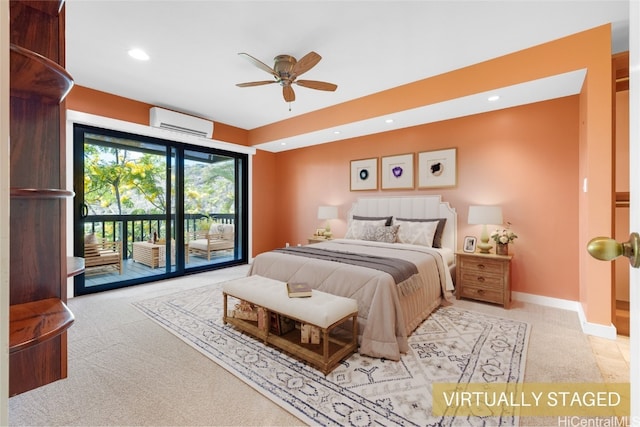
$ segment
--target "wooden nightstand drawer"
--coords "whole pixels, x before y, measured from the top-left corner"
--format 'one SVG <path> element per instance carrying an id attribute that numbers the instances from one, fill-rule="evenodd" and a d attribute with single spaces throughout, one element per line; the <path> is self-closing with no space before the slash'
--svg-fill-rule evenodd
<path id="1" fill-rule="evenodd" d="M 491 254 L 469 253 L 458 252 L 456 255 L 456 283 L 455 285 L 457 298 L 467 298 L 500 304 L 507 308 L 509 307 L 511 296 L 510 268 L 511 256 L 502 256 Z"/>
<path id="2" fill-rule="evenodd" d="M 461 297 L 465 298 L 469 298 L 477 300 L 502 304 L 504 303 L 503 298 L 503 288 L 485 288 L 467 285 L 463 287 L 461 293 Z"/>
<path id="3" fill-rule="evenodd" d="M 488 288 L 502 290 L 503 286 L 503 280 L 502 275 L 490 274 L 486 274 L 485 272 L 472 270 L 465 270 L 463 269 L 461 273 L 461 279 L 465 286 L 480 286 L 484 288 Z"/>
<path id="4" fill-rule="evenodd" d="M 492 275 L 502 276 L 504 269 L 504 262 L 495 260 L 473 257 L 460 257 L 460 267 L 466 272 L 476 272 L 480 274 L 487 275 Z"/>

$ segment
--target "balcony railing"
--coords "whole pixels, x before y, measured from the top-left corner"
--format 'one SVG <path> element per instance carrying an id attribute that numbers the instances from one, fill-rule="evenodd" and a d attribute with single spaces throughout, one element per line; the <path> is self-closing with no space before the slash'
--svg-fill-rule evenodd
<path id="1" fill-rule="evenodd" d="M 89 215 L 84 218 L 84 228 L 85 234 L 95 233 L 99 237 L 112 241 L 123 241 L 123 259 L 129 259 L 132 253 L 133 242 L 150 240 L 156 232 L 156 239 L 167 239 L 167 233 L 166 214 L 135 214 L 133 215 Z M 235 214 L 219 213 L 209 214 L 185 214 L 184 225 L 185 237 L 197 230 L 201 221 L 207 219 L 215 223 L 230 224 L 235 224 Z M 172 215 L 171 224 L 171 238 L 175 239 L 175 224 Z"/>

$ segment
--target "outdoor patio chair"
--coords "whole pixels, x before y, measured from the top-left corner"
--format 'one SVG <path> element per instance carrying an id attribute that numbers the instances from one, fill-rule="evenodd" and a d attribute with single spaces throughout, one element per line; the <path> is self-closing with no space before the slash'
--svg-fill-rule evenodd
<path id="1" fill-rule="evenodd" d="M 211 259 L 211 254 L 217 251 L 234 249 L 234 224 L 212 224 L 209 230 L 205 230 L 197 231 L 192 234 L 192 239 L 188 243 L 188 252 L 189 256 L 192 254 L 205 257 L 210 261 Z"/>
<path id="2" fill-rule="evenodd" d="M 99 238 L 94 234 L 85 235 L 84 251 L 85 269 L 97 267 L 112 267 L 118 270 L 119 274 L 122 274 L 122 242 L 118 241 L 109 241 L 103 238 Z"/>

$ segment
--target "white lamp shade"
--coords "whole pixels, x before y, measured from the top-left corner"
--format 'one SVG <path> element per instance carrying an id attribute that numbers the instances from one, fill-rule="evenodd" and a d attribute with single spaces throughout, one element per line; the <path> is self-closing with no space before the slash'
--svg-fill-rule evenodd
<path id="1" fill-rule="evenodd" d="M 336 219 L 338 216 L 338 208 L 335 206 L 319 206 L 318 211 L 318 219 L 326 219 L 324 220 L 332 219 Z"/>
<path id="2" fill-rule="evenodd" d="M 503 223 L 502 210 L 500 206 L 470 206 L 469 209 L 468 220 L 468 224 L 477 225 L 499 225 Z"/>

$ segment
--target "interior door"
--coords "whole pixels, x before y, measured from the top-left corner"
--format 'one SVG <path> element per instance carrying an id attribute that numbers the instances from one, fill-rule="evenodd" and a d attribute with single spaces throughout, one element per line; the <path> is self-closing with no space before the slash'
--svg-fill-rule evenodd
<path id="1" fill-rule="evenodd" d="M 630 0 L 630 92 L 629 96 L 630 104 L 630 220 L 630 230 L 640 231 L 640 125 L 637 119 L 640 114 L 640 2 Z M 632 424 L 636 426 L 640 425 L 640 373 L 640 269 L 631 268 L 630 273 L 630 362 L 631 402 L 637 402 L 631 405 Z"/>
<path id="2" fill-rule="evenodd" d="M 629 258 L 632 266 L 629 275 L 630 333 L 630 357 L 631 411 L 630 425 L 640 426 L 640 254 L 640 126 L 637 118 L 640 112 L 640 2 L 630 1 L 630 10 L 629 91 L 629 164 L 630 194 L 629 225 L 632 232 L 628 242 L 620 244 L 612 240 L 589 243 L 589 251 L 596 257 L 602 259 L 612 259 L 618 256 L 625 256 Z"/>

